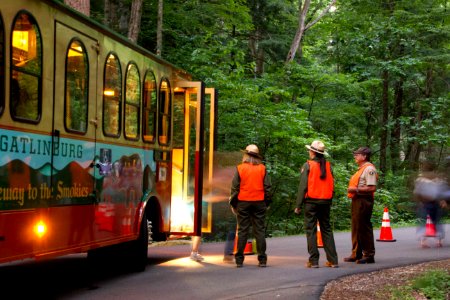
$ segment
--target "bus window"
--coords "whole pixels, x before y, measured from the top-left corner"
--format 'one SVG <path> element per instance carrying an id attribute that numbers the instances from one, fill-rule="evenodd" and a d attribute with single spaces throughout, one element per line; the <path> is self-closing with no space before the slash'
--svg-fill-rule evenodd
<path id="1" fill-rule="evenodd" d="M 5 87 L 5 73 L 4 66 L 5 68 L 4 59 L 4 28 L 2 19 L 0 14 L 0 116 L 2 115 L 4 108 L 4 101 L 5 93 L 4 95 Z"/>
<path id="2" fill-rule="evenodd" d="M 157 98 L 156 89 L 156 81 L 154 73 L 152 71 L 148 71 L 145 76 L 144 82 L 143 105 L 143 138 L 145 142 L 154 143 L 155 139 L 155 133 L 156 125 L 155 127 Z"/>
<path id="3" fill-rule="evenodd" d="M 141 90 L 140 83 L 140 77 L 139 72 L 137 67 L 135 63 L 130 63 L 127 68 L 126 76 L 125 95 L 125 115 L 124 113 L 125 126 L 124 130 L 126 138 L 136 140 L 138 139 L 139 131 L 139 123 L 140 101 Z"/>
<path id="4" fill-rule="evenodd" d="M 172 103 L 170 85 L 169 81 L 163 77 L 160 84 L 159 99 L 159 124 L 158 133 L 159 135 L 158 140 L 161 145 L 166 145 L 170 144 L 170 138 L 171 126 L 170 128 L 171 120 L 171 107 Z"/>
<path id="5" fill-rule="evenodd" d="M 11 57 L 10 108 L 13 119 L 27 122 L 36 123 L 39 121 L 41 113 L 41 101 L 42 67 L 42 45 L 40 32 L 34 17 L 25 11 L 21 11 L 15 16 L 11 40 Z"/>
<path id="6" fill-rule="evenodd" d="M 119 60 L 113 53 L 109 54 L 105 64 L 104 73 L 103 109 L 103 130 L 105 135 L 117 137 L 120 135 L 120 117 L 121 107 L 122 85 L 121 69 Z"/>
<path id="7" fill-rule="evenodd" d="M 65 125 L 68 130 L 86 134 L 87 128 L 88 100 L 88 84 L 89 80 L 88 76 L 89 72 L 88 67 L 89 65 L 86 51 L 84 45 L 79 40 L 73 40 L 68 49 L 66 57 L 65 88 Z"/>

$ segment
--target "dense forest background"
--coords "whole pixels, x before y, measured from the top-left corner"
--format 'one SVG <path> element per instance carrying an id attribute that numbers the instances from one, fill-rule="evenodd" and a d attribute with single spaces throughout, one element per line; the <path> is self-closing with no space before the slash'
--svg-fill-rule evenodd
<path id="1" fill-rule="evenodd" d="M 423 162 L 427 160 L 435 163 L 444 176 L 449 177 L 448 169 L 450 150 L 450 0 L 363 0 L 347 1 L 325 0 L 128 0 L 91 0 L 89 16 L 135 41 L 143 47 L 193 74 L 194 78 L 219 90 L 219 105 L 217 150 L 220 157 L 219 168 L 229 160 L 222 158 L 252 143 L 257 144 L 263 154 L 274 185 L 274 203 L 269 211 L 268 230 L 271 234 L 296 234 L 302 231 L 303 220 L 293 214 L 296 198 L 300 167 L 308 158 L 305 146 L 318 138 L 326 144 L 336 180 L 336 192 L 332 213 L 334 229 L 350 228 L 350 202 L 345 193 L 349 178 L 356 168 L 351 151 L 363 145 L 373 148 L 373 161 L 379 169 L 380 177 L 373 217 L 374 225 L 381 222 L 384 207 L 388 207 L 393 224 L 414 221 L 415 215 L 411 194 L 414 181 Z M 80 3 L 89 0 L 71 0 Z"/>

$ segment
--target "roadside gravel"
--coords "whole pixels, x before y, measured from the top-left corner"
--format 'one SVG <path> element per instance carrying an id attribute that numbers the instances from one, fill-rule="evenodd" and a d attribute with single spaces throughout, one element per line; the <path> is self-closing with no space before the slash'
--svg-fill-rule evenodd
<path id="1" fill-rule="evenodd" d="M 445 260 L 429 262 L 401 267 L 399 267 L 372 272 L 359 274 L 348 276 L 329 282 L 326 286 L 319 300 L 337 300 L 341 299 L 350 300 L 356 299 L 361 300 L 382 300 L 391 299 L 390 289 L 403 286 L 409 280 L 431 269 L 443 269 L 450 272 L 450 259 Z M 417 300 L 428 299 L 417 292 L 413 297 Z M 446 299 L 450 300 L 450 295 L 448 292 Z"/>

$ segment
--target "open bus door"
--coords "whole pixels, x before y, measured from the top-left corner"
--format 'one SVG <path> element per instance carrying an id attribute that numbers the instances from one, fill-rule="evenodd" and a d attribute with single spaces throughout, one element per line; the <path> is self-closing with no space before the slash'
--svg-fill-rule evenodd
<path id="1" fill-rule="evenodd" d="M 211 122 L 211 118 L 216 115 L 210 111 L 216 106 L 210 104 L 212 98 L 214 102 L 213 90 L 209 89 L 207 93 L 203 82 L 184 82 L 177 82 L 174 89 L 173 114 L 174 119 L 173 134 L 172 167 L 171 216 L 170 230 L 172 234 L 186 234 L 200 236 L 202 231 L 211 231 L 211 208 L 204 198 L 205 188 L 208 189 L 212 180 L 212 162 L 213 140 L 209 136 L 215 132 L 209 128 L 214 126 L 215 122 Z M 208 128 L 204 127 L 207 123 Z"/>

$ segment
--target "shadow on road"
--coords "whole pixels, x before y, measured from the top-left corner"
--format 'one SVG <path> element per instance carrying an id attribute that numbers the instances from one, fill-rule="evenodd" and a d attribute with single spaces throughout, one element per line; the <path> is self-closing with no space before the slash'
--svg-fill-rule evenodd
<path id="1" fill-rule="evenodd" d="M 38 261 L 28 260 L 20 262 L 10 263 L 0 265 L 1 295 L 9 295 L 10 299 L 40 298 L 45 299 L 59 299 L 76 290 L 85 289 L 96 289 L 100 282 L 114 279 L 133 273 L 129 268 L 126 263 L 116 261 L 106 262 L 97 262 L 93 264 L 87 259 L 86 255 L 79 254 L 66 256 L 54 259 Z M 153 257 L 150 255 L 148 261 L 147 268 L 151 268 L 156 265 L 181 257 L 178 253 L 167 253 L 163 255 L 159 254 Z"/>

